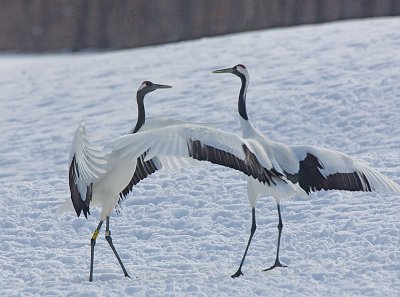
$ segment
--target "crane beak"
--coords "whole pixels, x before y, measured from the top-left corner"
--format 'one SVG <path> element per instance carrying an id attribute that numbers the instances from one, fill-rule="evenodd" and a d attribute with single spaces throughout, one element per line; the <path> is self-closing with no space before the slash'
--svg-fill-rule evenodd
<path id="1" fill-rule="evenodd" d="M 172 86 L 159 84 L 153 84 L 153 85 L 155 89 L 164 88 L 172 88 Z"/>
<path id="2" fill-rule="evenodd" d="M 227 68 L 223 69 L 217 70 L 212 71 L 212 73 L 233 73 L 233 68 Z"/>

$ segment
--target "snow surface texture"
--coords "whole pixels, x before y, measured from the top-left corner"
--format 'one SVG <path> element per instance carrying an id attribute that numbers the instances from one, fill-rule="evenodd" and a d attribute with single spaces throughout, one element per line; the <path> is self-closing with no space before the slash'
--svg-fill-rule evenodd
<path id="1" fill-rule="evenodd" d="M 159 172 L 139 184 L 125 201 L 121 213 L 111 216 L 111 229 L 115 245 L 132 279 L 125 278 L 104 237 L 104 228 L 97 240 L 93 283 L 89 283 L 90 237 L 98 223 L 99 211 L 94 209 L 89 219 L 79 218 L 72 212 L 57 219 L 55 209 L 69 197 L 67 161 L 73 134 L 79 122 L 86 121 L 88 132 L 96 135 L 97 143 L 126 133 L 134 125 L 136 118 L 135 91 L 143 80 L 174 85 L 173 89 L 159 90 L 146 97 L 147 115 L 205 122 L 226 121 L 221 128 L 240 134 L 236 103 L 241 80 L 230 74 L 210 74 L 212 70 L 243 63 L 248 67 L 251 79 L 247 101 L 249 117 L 258 128 L 274 140 L 290 144 L 309 144 L 329 147 L 357 157 L 400 184 L 400 18 L 385 18 L 268 30 L 139 49 L 100 53 L 24 56 L 0 55 L 1 118 L 0 175 L 0 264 L 0 296 L 190 296 L 400 296 L 400 197 L 376 193 L 322 192 L 306 198 L 298 197 L 282 203 L 283 230 L 280 260 L 289 267 L 260 272 L 274 263 L 278 220 L 275 202 L 270 198 L 261 198 L 257 210 L 258 228 L 243 269 L 244 276 L 234 280 L 229 276 L 237 270 L 250 231 L 251 215 L 246 194 L 246 177 L 238 172 L 211 165 L 171 172 Z"/>

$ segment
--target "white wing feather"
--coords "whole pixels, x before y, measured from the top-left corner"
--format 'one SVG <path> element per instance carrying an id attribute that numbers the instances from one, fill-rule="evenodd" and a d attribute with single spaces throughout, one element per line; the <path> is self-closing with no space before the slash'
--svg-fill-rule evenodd
<path id="1" fill-rule="evenodd" d="M 82 198 L 86 197 L 86 188 L 94 181 L 106 172 L 104 167 L 107 163 L 106 155 L 103 150 L 102 146 L 92 144 L 86 132 L 85 124 L 81 123 L 76 130 L 74 136 L 69 159 L 69 166 L 71 171 L 71 165 L 75 173 L 75 180 L 73 181 L 77 186 Z M 73 160 L 75 164 L 72 164 Z"/>
<path id="2" fill-rule="evenodd" d="M 145 161 L 157 156 L 172 156 L 180 158 L 189 158 L 188 141 L 191 139 L 200 141 L 205 145 L 211 146 L 229 153 L 244 161 L 246 157 L 243 150 L 243 145 L 246 145 L 249 150 L 253 153 L 261 164 L 267 169 L 271 169 L 271 162 L 266 154 L 256 144 L 246 140 L 235 134 L 224 132 L 210 128 L 193 124 L 187 124 L 183 125 L 177 125 L 119 137 L 110 143 L 109 146 L 113 151 L 118 151 L 123 156 L 128 156 L 135 159 L 142 152 L 147 151 Z"/>

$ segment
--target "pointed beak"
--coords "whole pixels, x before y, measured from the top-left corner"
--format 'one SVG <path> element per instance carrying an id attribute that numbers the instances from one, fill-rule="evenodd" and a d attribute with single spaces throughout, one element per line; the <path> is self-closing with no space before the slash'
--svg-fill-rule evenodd
<path id="1" fill-rule="evenodd" d="M 172 88 L 172 86 L 159 84 L 153 84 L 153 85 L 155 89 L 164 88 Z"/>
<path id="2" fill-rule="evenodd" d="M 223 69 L 217 70 L 212 71 L 212 73 L 233 73 L 233 68 L 227 68 Z"/>

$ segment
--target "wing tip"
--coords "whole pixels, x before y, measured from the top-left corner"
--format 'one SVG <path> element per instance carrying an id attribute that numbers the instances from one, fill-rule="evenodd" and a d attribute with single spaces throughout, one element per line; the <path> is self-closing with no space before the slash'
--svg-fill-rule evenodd
<path id="1" fill-rule="evenodd" d="M 74 208 L 78 217 L 80 217 L 82 211 L 86 219 L 88 218 L 88 215 L 90 215 L 89 205 L 85 205 L 87 204 L 83 201 L 84 200 L 78 201 L 75 199 L 72 200 Z"/>

